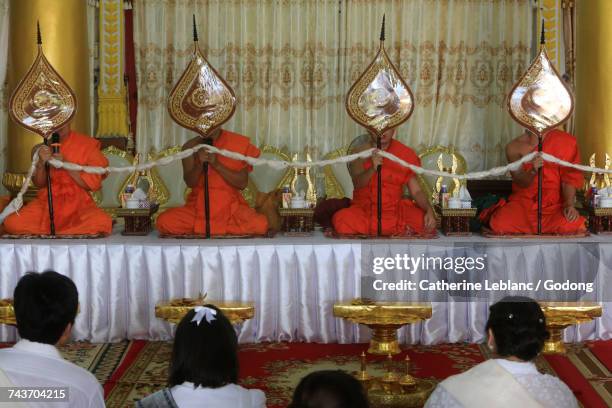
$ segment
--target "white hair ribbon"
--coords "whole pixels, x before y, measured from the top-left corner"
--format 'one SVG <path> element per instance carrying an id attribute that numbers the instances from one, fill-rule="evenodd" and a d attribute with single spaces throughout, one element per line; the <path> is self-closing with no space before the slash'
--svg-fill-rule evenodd
<path id="1" fill-rule="evenodd" d="M 211 323 L 212 321 L 216 320 L 216 316 L 217 312 L 216 310 L 209 307 L 203 306 L 198 306 L 194 308 L 195 314 L 191 321 L 192 322 L 196 322 L 198 326 L 199 326 L 203 318 L 205 318 L 207 323 Z"/>

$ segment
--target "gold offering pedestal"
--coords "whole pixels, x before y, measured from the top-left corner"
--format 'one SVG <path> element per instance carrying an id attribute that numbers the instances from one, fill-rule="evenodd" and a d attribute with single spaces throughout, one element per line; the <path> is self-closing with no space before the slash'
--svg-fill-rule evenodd
<path id="1" fill-rule="evenodd" d="M 391 354 L 387 355 L 387 365 L 386 374 L 380 377 L 370 376 L 366 369 L 367 361 L 366 354 L 362 352 L 361 359 L 361 368 L 359 372 L 355 373 L 355 377 L 361 382 L 368 395 L 368 398 L 372 407 L 387 408 L 411 408 L 422 407 L 434 389 L 436 385 L 435 381 L 414 378 L 410 373 L 411 367 L 411 362 L 408 356 L 405 357 L 405 371 L 403 375 L 394 372 L 392 367 L 393 361 Z"/>
<path id="2" fill-rule="evenodd" d="M 589 228 L 591 232 L 595 234 L 608 235 L 612 235 L 612 208 L 595 208 L 588 206 L 589 222 Z"/>
<path id="3" fill-rule="evenodd" d="M 279 213 L 282 220 L 281 229 L 284 234 L 289 236 L 294 235 L 310 235 L 314 230 L 314 208 L 280 208 Z"/>
<path id="4" fill-rule="evenodd" d="M 566 353 L 566 348 L 563 341 L 563 330 L 570 326 L 590 321 L 598 317 L 602 317 L 602 306 L 596 303 L 588 302 L 539 302 L 546 318 L 546 324 L 551 336 L 545 343 L 543 352 L 549 354 L 562 354 Z"/>
<path id="5" fill-rule="evenodd" d="M 0 299 L 0 324 L 16 325 L 16 322 L 12 299 Z"/>
<path id="6" fill-rule="evenodd" d="M 476 216 L 477 208 L 461 209 L 438 208 L 438 210 L 441 215 L 441 228 L 446 236 L 471 236 L 469 225 L 469 221 Z"/>
<path id="7" fill-rule="evenodd" d="M 158 303 L 155 308 L 155 316 L 171 323 L 178 324 L 185 315 L 194 307 L 206 304 L 211 304 L 219 308 L 232 324 L 239 324 L 254 317 L 255 309 L 254 304 L 250 302 L 233 302 L 206 300 L 204 295 L 197 298 L 185 298 L 175 299 L 165 302 Z"/>
<path id="8" fill-rule="evenodd" d="M 152 217 L 159 210 L 159 205 L 155 204 L 148 208 L 140 208 L 136 209 L 120 208 L 115 210 L 115 214 L 117 217 L 124 218 L 125 226 L 122 235 L 129 236 L 146 236 L 152 231 Z"/>
<path id="9" fill-rule="evenodd" d="M 334 316 L 350 320 L 350 321 L 368 326 L 372 331 L 372 337 L 369 348 L 367 353 L 379 355 L 397 354 L 401 352 L 397 338 L 397 330 L 405 325 L 429 319 L 432 315 L 432 306 L 428 303 L 377 302 L 358 299 L 351 302 L 335 304 L 333 310 Z"/>

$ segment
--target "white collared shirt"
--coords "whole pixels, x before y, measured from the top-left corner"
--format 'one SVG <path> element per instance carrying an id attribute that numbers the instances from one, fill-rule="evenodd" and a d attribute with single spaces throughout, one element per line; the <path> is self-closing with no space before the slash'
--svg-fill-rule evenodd
<path id="1" fill-rule="evenodd" d="M 64 359 L 54 345 L 33 342 L 23 339 L 10 348 L 0 350 L 0 368 L 16 387 L 69 387 L 69 402 L 61 402 L 47 403 L 41 402 L 29 403 L 37 408 L 55 407 L 68 408 L 92 408 L 105 407 L 101 385 L 90 372 Z"/>
<path id="2" fill-rule="evenodd" d="M 578 406 L 576 399 L 569 387 L 558 378 L 547 374 L 541 374 L 533 363 L 529 362 L 520 362 L 503 359 L 494 359 L 498 364 L 512 375 L 531 397 L 538 401 L 543 407 L 550 408 L 577 408 Z M 463 406 L 442 386 L 438 385 L 427 401 L 425 408 L 468 408 Z M 512 400 L 507 402 L 507 407 L 514 407 Z M 506 401 L 498 401 L 502 404 Z"/>
<path id="3" fill-rule="evenodd" d="M 186 382 L 182 384 L 172 387 L 171 392 L 174 400 L 179 408 L 197 408 L 201 407 L 212 408 L 225 408 L 229 407 L 236 408 L 266 408 L 266 400 L 265 395 L 261 390 L 247 389 L 235 384 L 231 384 L 218 388 L 209 388 L 199 387 L 195 388 L 193 383 Z"/>

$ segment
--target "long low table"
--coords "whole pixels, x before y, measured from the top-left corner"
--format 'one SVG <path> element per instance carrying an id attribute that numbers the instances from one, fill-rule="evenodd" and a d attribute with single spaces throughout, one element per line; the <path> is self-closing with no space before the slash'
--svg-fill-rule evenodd
<path id="1" fill-rule="evenodd" d="M 604 315 L 595 321 L 566 330 L 565 337 L 568 342 L 612 338 L 612 277 L 612 238 L 595 236 L 579 239 L 507 240 L 472 237 L 444 237 L 427 240 L 338 240 L 325 238 L 320 232 L 311 237 L 279 237 L 267 239 L 238 239 L 194 240 L 160 239 L 155 232 L 145 237 L 124 237 L 117 233 L 105 239 L 87 240 L 0 240 L 0 298 L 11 298 L 18 279 L 29 271 L 55 270 L 72 278 L 79 289 L 80 311 L 73 330 L 76 339 L 97 342 L 119 341 L 123 339 L 171 339 L 174 326 L 155 317 L 155 305 L 161 301 L 207 293 L 209 298 L 228 301 L 252 301 L 255 305 L 255 317 L 239 327 L 239 341 L 244 342 L 283 341 L 333 342 L 353 343 L 369 341 L 369 330 L 333 317 L 333 304 L 361 296 L 361 255 L 365 244 L 369 249 L 403 251 L 414 255 L 434 253 L 458 247 L 473 247 L 488 255 L 489 270 L 501 275 L 506 271 L 524 270 L 526 277 L 559 277 L 593 267 L 592 257 L 597 256 L 597 297 L 604 300 Z M 403 329 L 400 333 L 401 343 L 481 342 L 485 335 L 484 327 L 488 313 L 488 302 L 435 302 L 431 319 Z M 0 326 L 0 341 L 15 341 L 15 329 L 4 325 Z"/>

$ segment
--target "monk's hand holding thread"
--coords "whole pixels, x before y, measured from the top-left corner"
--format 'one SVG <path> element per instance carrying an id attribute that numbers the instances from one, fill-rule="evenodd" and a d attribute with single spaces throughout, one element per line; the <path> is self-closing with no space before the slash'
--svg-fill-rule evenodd
<path id="1" fill-rule="evenodd" d="M 375 168 L 375 169 L 382 165 L 383 159 L 381 155 L 379 154 L 379 150 L 374 150 L 372 154 L 371 161 L 372 159 L 373 168 Z"/>
<path id="2" fill-rule="evenodd" d="M 45 163 L 51 159 L 52 155 L 51 149 L 47 146 L 42 145 L 39 151 L 39 162 L 41 163 Z"/>
<path id="3" fill-rule="evenodd" d="M 544 161 L 540 153 L 539 152 L 531 162 L 533 166 L 534 171 L 536 171 L 543 166 L 544 162 Z"/>

